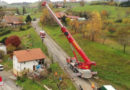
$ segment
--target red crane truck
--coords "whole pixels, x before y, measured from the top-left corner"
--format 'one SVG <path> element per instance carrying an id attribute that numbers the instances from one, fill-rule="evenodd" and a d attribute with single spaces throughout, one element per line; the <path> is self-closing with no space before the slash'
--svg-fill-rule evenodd
<path id="1" fill-rule="evenodd" d="M 49 11 L 53 18 L 54 18 L 61 28 L 61 30 L 64 34 L 68 40 L 71 45 L 75 48 L 78 53 L 82 58 L 84 61 L 85 62 L 80 62 L 77 58 L 75 51 L 73 50 L 74 57 L 70 58 L 66 58 L 68 59 L 66 60 L 71 69 L 76 73 L 77 73 L 77 76 L 84 78 L 91 78 L 95 73 L 96 75 L 96 72 L 92 72 L 91 70 L 91 66 L 93 65 L 97 65 L 96 64 L 95 62 L 91 62 L 90 60 L 84 52 L 80 47 L 72 36 L 67 29 L 56 16 L 49 6 L 45 1 L 44 3 L 43 1 L 42 6 L 46 6 L 46 7 Z"/>

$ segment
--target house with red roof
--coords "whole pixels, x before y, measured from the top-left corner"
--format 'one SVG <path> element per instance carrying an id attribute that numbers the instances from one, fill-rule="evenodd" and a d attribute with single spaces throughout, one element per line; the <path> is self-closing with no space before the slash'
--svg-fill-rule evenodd
<path id="1" fill-rule="evenodd" d="M 24 50 L 14 51 L 13 56 L 13 71 L 14 75 L 18 76 L 22 76 L 22 72 L 26 70 L 28 72 L 35 72 L 33 71 L 37 70 L 43 66 L 44 66 L 46 56 L 45 55 L 40 48 L 36 48 L 34 49 L 30 49 Z"/>
<path id="2" fill-rule="evenodd" d="M 58 18 L 60 19 L 64 16 L 67 16 L 66 13 L 62 12 L 57 12 L 55 13 Z"/>
<path id="3" fill-rule="evenodd" d="M 2 22 L 3 20 L 4 25 L 7 26 L 14 26 L 23 25 L 24 23 L 22 18 L 21 17 L 13 16 L 4 16 Z"/>

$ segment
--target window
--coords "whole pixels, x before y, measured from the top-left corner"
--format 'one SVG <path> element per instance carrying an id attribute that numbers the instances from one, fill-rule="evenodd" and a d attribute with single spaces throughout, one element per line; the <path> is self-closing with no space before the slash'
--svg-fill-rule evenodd
<path id="1" fill-rule="evenodd" d="M 40 60 L 39 63 L 40 64 L 44 64 L 44 60 Z"/>

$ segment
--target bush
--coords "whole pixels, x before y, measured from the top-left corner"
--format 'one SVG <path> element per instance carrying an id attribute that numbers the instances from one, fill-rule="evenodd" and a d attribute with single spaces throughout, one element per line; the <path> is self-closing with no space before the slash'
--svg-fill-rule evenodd
<path id="1" fill-rule="evenodd" d="M 22 26 L 21 25 L 20 30 L 23 31 L 31 28 L 31 25 L 27 24 L 27 25 Z"/>
<path id="2" fill-rule="evenodd" d="M 23 77 L 19 77 L 18 75 L 17 80 L 23 82 L 26 80 L 27 76 L 25 75 L 21 76 Z"/>
<path id="3" fill-rule="evenodd" d="M 6 34 L 9 34 L 11 31 L 10 30 L 5 28 L 6 29 L 1 28 L 3 29 L 0 29 L 0 36 L 2 36 Z"/>
<path id="4" fill-rule="evenodd" d="M 17 36 L 11 36 L 7 38 L 5 42 L 6 46 L 10 45 L 10 44 L 14 46 L 14 47 L 18 47 L 21 43 L 21 41 L 19 37 Z"/>
<path id="5" fill-rule="evenodd" d="M 6 37 L 4 38 L 0 41 L 0 43 L 1 43 L 5 44 L 5 40 L 8 38 Z"/>
<path id="6" fill-rule="evenodd" d="M 128 24 L 126 23 L 130 23 L 130 18 L 124 18 L 123 21 L 123 23 Z"/>
<path id="7" fill-rule="evenodd" d="M 114 22 L 118 23 L 122 23 L 122 19 L 119 19 Z"/>
<path id="8" fill-rule="evenodd" d="M 26 30 L 25 27 L 21 26 L 20 29 L 22 31 Z"/>
<path id="9" fill-rule="evenodd" d="M 2 50 L 0 50 L 0 58 L 1 60 L 4 56 L 4 51 Z"/>
<path id="10" fill-rule="evenodd" d="M 111 27 L 107 30 L 111 33 L 112 33 L 116 32 L 116 29 L 112 27 Z"/>
<path id="11" fill-rule="evenodd" d="M 10 53 L 12 53 L 15 49 L 16 51 L 16 47 L 11 44 L 10 43 L 7 47 L 7 52 Z"/>

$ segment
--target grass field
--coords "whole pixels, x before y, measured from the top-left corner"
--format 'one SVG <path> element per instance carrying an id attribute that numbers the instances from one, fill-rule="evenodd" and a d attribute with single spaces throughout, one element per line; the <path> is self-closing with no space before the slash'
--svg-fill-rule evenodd
<path id="1" fill-rule="evenodd" d="M 114 6 L 102 5 L 89 5 L 87 4 L 83 7 L 79 6 L 72 8 L 72 10 L 77 12 L 86 11 L 91 11 L 89 12 L 94 11 L 102 12 L 100 11 L 104 10 L 108 11 L 108 12 L 110 16 L 109 17 L 114 19 L 123 18 L 127 16 L 128 17 L 130 17 L 130 15 L 126 15 L 126 11 L 129 11 L 130 9 L 130 7 L 118 7 Z"/>
<path id="2" fill-rule="evenodd" d="M 93 70 L 98 71 L 98 75 L 100 78 L 110 82 L 119 86 L 120 88 L 120 86 L 124 88 L 124 90 L 126 90 L 130 89 L 130 74 L 129 69 L 130 71 L 130 65 L 129 67 L 130 62 L 129 58 L 130 58 L 129 54 L 123 54 L 123 52 L 119 49 L 112 48 L 106 45 L 105 45 L 98 43 L 89 41 L 85 39 L 82 39 L 81 35 L 77 34 L 73 35 L 76 40 L 85 52 L 90 59 L 90 60 L 95 61 L 96 61 L 97 65 L 96 67 L 93 67 Z M 70 46 L 67 40 L 64 36 L 60 30 L 61 29 L 57 27 L 45 26 L 44 29 L 66 52 L 71 56 L 73 56 L 73 54 L 70 48 Z"/>

